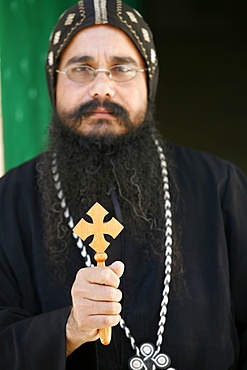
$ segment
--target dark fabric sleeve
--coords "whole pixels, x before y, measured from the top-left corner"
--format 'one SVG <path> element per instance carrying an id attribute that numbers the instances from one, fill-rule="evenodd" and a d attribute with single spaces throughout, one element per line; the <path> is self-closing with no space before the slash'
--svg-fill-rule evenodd
<path id="1" fill-rule="evenodd" d="M 42 250 L 40 228 L 41 222 L 39 217 L 37 193 L 35 186 L 35 166 L 31 163 L 10 172 L 0 182 L 0 370 L 62 370 L 66 368 L 65 345 L 65 326 L 70 309 L 69 304 L 62 305 L 52 308 L 43 309 L 39 296 L 38 290 L 42 282 L 37 276 L 34 264 Z M 47 278 L 43 285 L 50 286 Z"/>
<path id="2" fill-rule="evenodd" d="M 59 309 L 48 313 L 38 315 L 34 317 L 28 317 L 28 315 L 23 309 L 8 309 L 2 310 L 0 314 L 0 326 L 2 330 L 0 336 L 1 370 L 61 370 L 66 368 L 65 347 L 65 325 L 70 309 L 70 308 Z"/>
<path id="3" fill-rule="evenodd" d="M 240 361 L 238 369 L 247 369 L 247 182 L 245 177 L 239 169 L 230 164 L 228 181 L 223 200 L 223 207 L 226 229 L 226 234 L 229 250 L 229 258 L 230 280 L 233 305 L 233 313 L 235 317 L 235 321 L 238 332 L 240 343 Z"/>
<path id="4" fill-rule="evenodd" d="M 66 370 L 95 370 L 97 366 L 96 363 L 95 343 L 87 343 L 80 347 L 66 359 L 66 339 L 65 330 L 67 319 L 70 313 L 71 307 L 67 307 L 53 310 L 49 312 L 38 314 L 31 313 L 21 307 L 21 294 L 18 288 L 18 284 L 6 259 L 0 248 L 0 370 Z M 35 304 L 31 310 L 32 303 L 34 300 L 32 296 L 32 289 L 28 289 L 29 283 L 27 280 L 27 291 L 29 290 L 30 301 L 29 304 L 30 311 L 35 310 Z"/>
<path id="5" fill-rule="evenodd" d="M 70 311 L 70 307 L 68 307 L 37 315 L 29 313 L 26 309 L 22 308 L 20 303 L 22 298 L 17 283 L 9 265 L 1 250 L 0 251 L 0 369 L 3 370 L 61 370 L 66 368 L 65 347 L 65 325 Z M 32 291 L 30 291 L 30 309 L 32 300 Z M 28 291 L 29 282 L 27 282 L 27 289 Z"/>
<path id="6" fill-rule="evenodd" d="M 36 183 L 36 161 L 31 161 L 7 173 L 0 181 L 0 370 L 96 370 L 95 343 L 90 343 L 82 346 L 66 360 L 66 322 L 71 309 L 70 288 L 74 273 L 73 272 L 69 282 L 58 285 L 53 281 L 53 276 L 45 258 L 42 234 L 42 219 L 40 209 L 40 202 L 38 189 Z"/>

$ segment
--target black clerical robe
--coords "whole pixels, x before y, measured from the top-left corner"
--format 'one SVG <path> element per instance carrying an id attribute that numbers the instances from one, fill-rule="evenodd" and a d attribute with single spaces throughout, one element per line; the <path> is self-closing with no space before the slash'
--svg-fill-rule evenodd
<path id="1" fill-rule="evenodd" d="M 172 359 L 172 367 L 181 370 L 212 370 L 247 369 L 247 181 L 241 172 L 234 165 L 210 155 L 179 147 L 171 146 L 170 153 L 174 166 L 174 174 L 179 192 L 177 210 L 181 232 L 181 245 L 184 267 L 183 284 L 171 284 L 170 299 L 161 352 L 168 353 Z M 0 370 L 97 370 L 126 370 L 128 358 L 135 354 L 127 337 L 119 326 L 113 328 L 113 336 L 110 346 L 102 346 L 99 341 L 83 345 L 65 360 L 65 325 L 71 306 L 70 290 L 77 271 L 85 265 L 75 244 L 72 255 L 68 263 L 66 281 L 62 284 L 56 281 L 44 254 L 43 237 L 43 224 L 41 212 L 41 198 L 37 185 L 36 158 L 7 173 L 0 182 Z M 156 342 L 164 274 L 164 268 L 160 262 L 136 254 L 136 244 L 122 233 L 108 249 L 109 263 L 117 259 L 124 261 L 126 268 L 120 284 L 123 294 L 123 316 L 139 347 L 143 342 Z"/>

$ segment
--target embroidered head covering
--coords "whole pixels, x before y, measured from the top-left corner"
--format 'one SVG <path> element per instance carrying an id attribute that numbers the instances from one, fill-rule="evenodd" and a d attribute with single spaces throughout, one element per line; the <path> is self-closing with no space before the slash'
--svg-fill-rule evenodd
<path id="1" fill-rule="evenodd" d="M 49 91 L 52 103 L 55 107 L 56 69 L 58 68 L 59 58 L 65 48 L 78 31 L 90 26 L 98 24 L 110 25 L 119 28 L 125 32 L 134 43 L 145 61 L 148 69 L 148 81 L 149 101 L 154 102 L 157 88 L 158 78 L 158 62 L 152 33 L 149 27 L 139 12 L 120 0 L 81 0 L 63 13 L 60 17 L 51 35 L 46 65 L 46 71 Z"/>

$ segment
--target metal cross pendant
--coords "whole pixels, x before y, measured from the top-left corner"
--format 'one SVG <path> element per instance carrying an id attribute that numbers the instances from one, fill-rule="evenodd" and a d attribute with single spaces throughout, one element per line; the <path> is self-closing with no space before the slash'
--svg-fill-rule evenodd
<path id="1" fill-rule="evenodd" d="M 128 366 L 130 370 L 146 370 L 165 369 L 169 370 L 168 367 L 170 365 L 171 361 L 169 356 L 165 354 L 161 353 L 154 355 L 155 349 L 154 345 L 150 343 L 145 343 L 141 345 L 140 350 L 140 354 L 132 357 L 129 359 Z M 171 367 L 170 370 L 172 370 Z"/>
<path id="2" fill-rule="evenodd" d="M 82 218 L 78 223 L 72 230 L 83 240 L 87 239 L 89 236 L 93 235 L 93 241 L 89 244 L 96 253 L 94 257 L 97 263 L 97 266 L 105 266 L 105 262 L 108 256 L 105 252 L 110 243 L 106 241 L 104 236 L 105 234 L 109 235 L 115 239 L 122 230 L 124 226 L 113 217 L 109 222 L 104 222 L 104 218 L 108 213 L 108 211 L 102 207 L 97 201 L 90 209 L 87 213 L 92 219 L 92 223 L 87 222 Z M 110 343 L 111 337 L 111 328 L 106 328 L 104 329 L 99 329 L 99 333 L 100 339 L 102 344 L 107 345 Z"/>

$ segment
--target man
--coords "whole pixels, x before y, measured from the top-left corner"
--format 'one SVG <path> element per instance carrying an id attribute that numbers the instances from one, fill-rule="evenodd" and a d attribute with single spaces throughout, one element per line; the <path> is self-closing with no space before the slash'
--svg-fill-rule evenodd
<path id="1" fill-rule="evenodd" d="M 247 227 L 247 181 L 235 166 L 210 155 L 178 147 L 163 141 L 157 131 L 152 113 L 158 78 L 158 65 L 151 31 L 139 13 L 119 0 L 95 1 L 80 1 L 62 15 L 52 33 L 47 62 L 47 76 L 53 111 L 48 148 L 45 153 L 6 174 L 0 183 L 1 214 L 0 231 L 0 363 L 3 370 L 26 370 L 85 369 L 90 370 L 147 369 L 212 370 L 247 369 Z M 73 230 L 82 217 L 86 223 L 94 222 L 86 214 L 97 201 L 109 212 L 104 221 L 106 225 L 113 217 L 125 226 L 116 239 L 106 236 L 109 242 L 107 267 L 92 267 L 94 252 L 88 245 L 93 238 L 82 241 Z M 111 343 L 105 346 L 99 341 L 99 329 L 113 327 Z"/>

